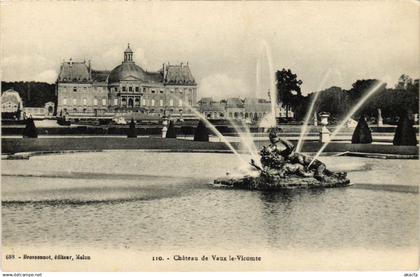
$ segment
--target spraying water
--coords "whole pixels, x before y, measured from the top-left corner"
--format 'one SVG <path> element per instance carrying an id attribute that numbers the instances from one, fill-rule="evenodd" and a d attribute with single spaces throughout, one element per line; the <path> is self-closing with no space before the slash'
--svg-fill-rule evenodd
<path id="1" fill-rule="evenodd" d="M 309 121 L 311 118 L 313 113 L 313 109 L 318 98 L 321 92 L 321 88 L 324 87 L 325 83 L 328 78 L 330 74 L 330 69 L 328 69 L 321 82 L 319 86 L 318 87 L 317 91 L 311 101 L 310 106 L 305 116 L 304 124 L 303 125 L 300 132 L 300 136 L 296 147 L 296 152 L 300 152 L 303 145 L 304 139 L 308 131 L 308 125 Z"/>
<path id="2" fill-rule="evenodd" d="M 264 50 L 268 62 L 270 81 L 270 91 L 271 111 L 272 116 L 271 121 L 271 127 L 276 127 L 276 113 L 277 97 L 277 93 L 275 81 L 275 73 L 273 65 L 273 61 L 270 48 L 266 41 L 263 40 L 261 44 L 262 50 Z"/>
<path id="3" fill-rule="evenodd" d="M 330 135 L 330 137 L 329 141 L 324 143 L 320 149 L 318 151 L 308 166 L 309 168 L 315 159 L 316 160 L 327 146 L 335 137 L 345 124 L 358 109 L 376 92 L 386 83 L 379 81 L 376 85 L 371 88 L 359 101 L 349 112 L 346 116 Z"/>
<path id="4" fill-rule="evenodd" d="M 241 142 L 245 147 L 247 151 L 251 156 L 254 161 L 255 161 L 257 165 L 261 165 L 260 162 L 260 157 L 252 136 L 250 131 L 248 127 L 245 122 L 241 120 L 241 126 L 237 125 L 234 120 L 229 119 L 229 122 L 231 125 L 235 130 L 239 137 Z"/>
<path id="5" fill-rule="evenodd" d="M 182 101 L 183 105 L 187 106 L 195 115 L 205 122 L 205 123 L 210 130 L 230 149 L 241 162 L 248 164 L 241 156 L 228 140 L 224 137 L 216 127 L 210 122 L 208 120 L 206 117 L 185 101 Z M 180 98 L 173 96 L 175 98 L 180 102 Z"/>
<path id="6" fill-rule="evenodd" d="M 257 59 L 256 70 L 256 82 L 255 95 L 257 99 L 260 97 L 260 83 L 261 83 L 260 79 L 261 69 L 261 63 L 259 58 Z"/>

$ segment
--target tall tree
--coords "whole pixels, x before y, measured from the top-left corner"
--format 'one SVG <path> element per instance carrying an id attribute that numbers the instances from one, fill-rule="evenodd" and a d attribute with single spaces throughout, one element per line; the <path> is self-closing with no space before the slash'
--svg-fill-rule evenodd
<path id="1" fill-rule="evenodd" d="M 300 87 L 303 82 L 297 78 L 297 75 L 293 73 L 290 69 L 284 69 L 284 68 L 280 71 L 277 71 L 276 74 L 277 101 L 282 104 L 282 106 L 286 108 L 286 118 L 288 118 L 288 113 L 290 109 L 296 107 L 301 99 L 301 87 Z"/>

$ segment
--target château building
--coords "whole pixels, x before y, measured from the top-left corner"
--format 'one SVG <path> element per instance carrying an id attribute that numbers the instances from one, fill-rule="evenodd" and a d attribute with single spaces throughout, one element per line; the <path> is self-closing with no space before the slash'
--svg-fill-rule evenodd
<path id="1" fill-rule="evenodd" d="M 66 115 L 70 117 L 79 117 L 92 116 L 101 117 L 134 112 L 159 116 L 189 112 L 191 106 L 196 106 L 197 96 L 197 84 L 190 70 L 188 63 L 179 65 L 163 64 L 161 69 L 156 72 L 148 72 L 136 64 L 133 59 L 134 52 L 128 46 L 124 53 L 122 63 L 110 71 L 92 69 L 90 62 L 75 62 L 71 60 L 61 64 L 60 71 L 57 81 L 57 115 Z"/>
<path id="2" fill-rule="evenodd" d="M 206 97 L 198 100 L 199 111 L 210 119 L 226 119 L 247 120 L 253 122 L 261 121 L 265 116 L 271 113 L 271 103 L 269 100 L 258 98 L 233 98 L 223 99 L 220 101 L 215 101 L 210 97 Z M 278 105 L 277 104 L 276 117 L 281 118 L 286 118 L 286 112 L 284 108 Z M 293 112 L 289 110 L 289 116 L 293 117 Z"/>

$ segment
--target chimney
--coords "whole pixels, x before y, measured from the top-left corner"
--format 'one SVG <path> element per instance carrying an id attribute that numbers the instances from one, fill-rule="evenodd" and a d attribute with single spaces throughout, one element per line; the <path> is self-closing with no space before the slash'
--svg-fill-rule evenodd
<path id="1" fill-rule="evenodd" d="M 88 65 L 89 79 L 92 79 L 91 72 L 91 62 L 89 58 L 88 63 Z"/>

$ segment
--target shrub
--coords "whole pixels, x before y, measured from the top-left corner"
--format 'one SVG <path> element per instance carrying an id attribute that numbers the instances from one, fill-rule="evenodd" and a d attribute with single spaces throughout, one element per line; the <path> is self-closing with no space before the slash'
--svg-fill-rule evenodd
<path id="1" fill-rule="evenodd" d="M 195 131 L 194 137 L 194 141 L 209 141 L 209 136 L 207 127 L 206 127 L 204 122 L 201 120 L 200 120 Z"/>
<path id="2" fill-rule="evenodd" d="M 26 120 L 26 125 L 23 131 L 23 137 L 26 138 L 37 138 L 38 136 L 38 132 L 34 123 L 34 121 L 32 117 L 31 117 Z"/>
<path id="3" fill-rule="evenodd" d="M 393 141 L 394 146 L 395 145 L 404 145 L 413 146 L 417 145 L 417 141 L 415 128 L 413 126 L 412 122 L 408 117 L 407 113 L 405 113 L 400 116 Z"/>
<path id="4" fill-rule="evenodd" d="M 131 123 L 130 121 L 129 126 L 127 133 L 127 137 L 130 138 L 135 138 L 137 137 L 137 133 L 136 126 L 134 120 L 135 119 L 131 119 Z"/>
<path id="5" fill-rule="evenodd" d="M 167 131 L 166 136 L 166 138 L 177 138 L 177 134 L 175 126 L 173 122 L 174 121 L 170 121 Z"/>
<path id="6" fill-rule="evenodd" d="M 369 128 L 364 116 L 360 116 L 360 117 L 357 125 L 352 136 L 352 143 L 355 144 L 367 144 L 372 143 L 372 137 L 370 128 Z"/>

